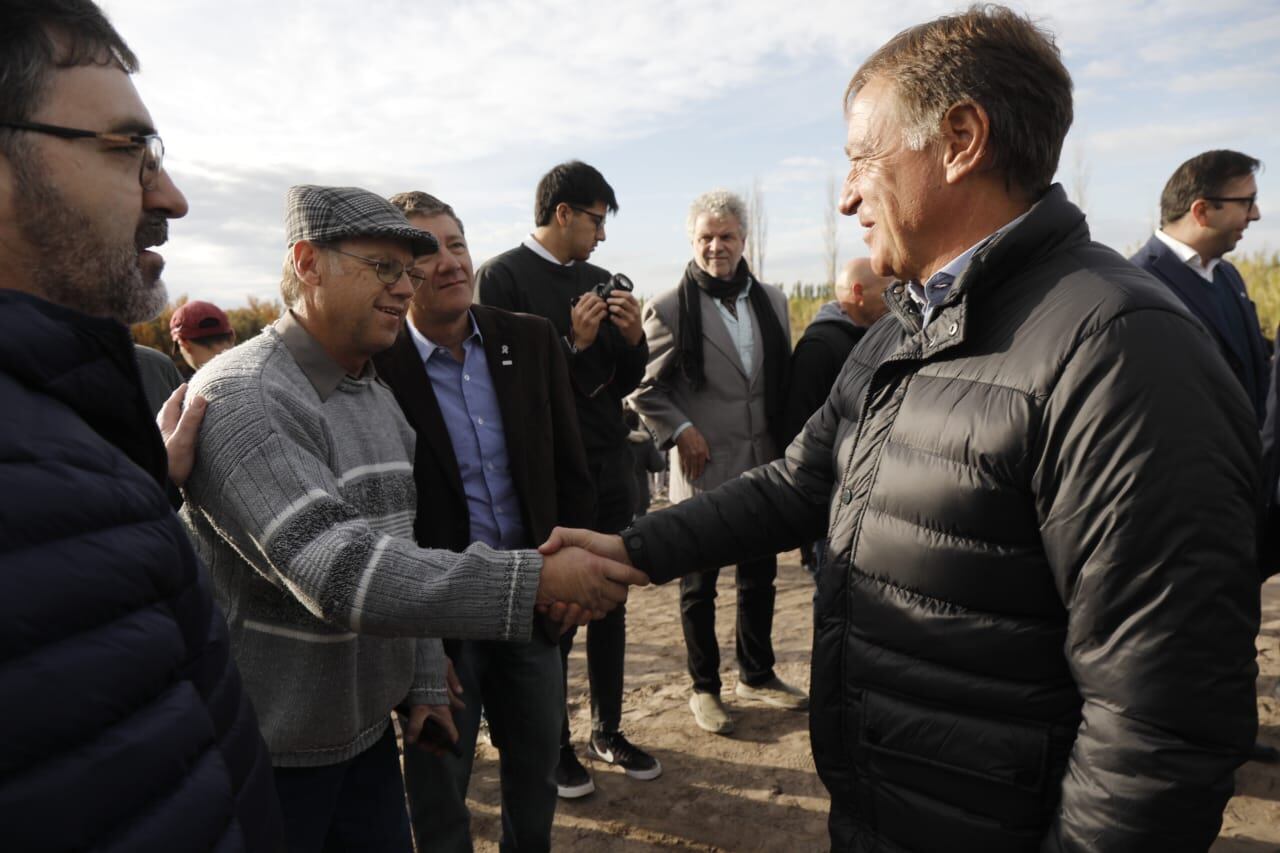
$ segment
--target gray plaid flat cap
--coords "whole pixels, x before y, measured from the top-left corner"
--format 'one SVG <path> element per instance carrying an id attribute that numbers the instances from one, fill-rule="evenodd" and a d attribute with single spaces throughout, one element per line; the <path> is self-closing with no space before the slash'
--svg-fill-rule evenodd
<path id="1" fill-rule="evenodd" d="M 286 195 L 286 228 L 288 244 L 291 248 L 297 241 L 332 242 L 347 238 L 364 236 L 397 239 L 408 242 L 415 257 L 432 254 L 439 250 L 434 235 L 411 226 L 403 213 L 384 198 L 360 188 L 299 185 L 290 188 Z"/>

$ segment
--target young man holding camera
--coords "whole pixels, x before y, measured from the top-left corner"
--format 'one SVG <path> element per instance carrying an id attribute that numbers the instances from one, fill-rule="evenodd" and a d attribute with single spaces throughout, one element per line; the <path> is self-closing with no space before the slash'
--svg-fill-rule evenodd
<path id="1" fill-rule="evenodd" d="M 476 274 L 478 300 L 485 305 L 543 316 L 555 326 L 565 350 L 587 459 L 597 498 L 594 530 L 615 533 L 628 525 L 632 518 L 631 461 L 621 403 L 642 379 L 648 355 L 638 304 L 622 279 L 586 262 L 599 242 L 605 240 L 605 216 L 618 210 L 615 194 L 600 172 L 585 163 L 573 161 L 554 166 L 537 184 L 534 230 L 522 244 L 487 261 Z M 591 756 L 623 768 L 634 779 L 653 779 L 662 773 L 659 761 L 628 742 L 619 730 L 625 650 L 625 614 L 620 607 L 588 627 L 587 657 L 592 709 L 592 732 L 588 752 Z M 594 792 L 594 783 L 577 758 L 570 743 L 566 711 L 556 778 L 559 796 L 571 799 Z M 564 635 L 560 646 L 567 679 L 567 660 L 575 632 Z"/>

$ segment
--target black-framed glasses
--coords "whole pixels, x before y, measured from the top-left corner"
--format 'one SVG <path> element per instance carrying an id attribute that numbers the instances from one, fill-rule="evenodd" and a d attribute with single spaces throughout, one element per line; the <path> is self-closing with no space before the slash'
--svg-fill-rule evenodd
<path id="1" fill-rule="evenodd" d="M 426 275 L 414 267 L 408 266 L 397 260 L 385 260 L 370 258 L 333 247 L 327 245 L 327 250 L 359 260 L 373 267 L 378 280 L 389 289 L 395 286 L 403 275 L 408 275 L 411 287 L 415 292 L 426 280 Z"/>
<path id="2" fill-rule="evenodd" d="M 596 229 L 599 230 L 603 228 L 606 218 L 606 214 L 599 214 L 584 208 L 575 205 L 569 204 L 570 208 L 589 217 L 593 222 Z"/>
<path id="3" fill-rule="evenodd" d="M 1205 200 L 1217 203 L 1232 202 L 1238 202 L 1246 205 L 1246 211 L 1252 211 L 1256 203 L 1257 193 L 1248 196 L 1230 197 L 1212 197 L 1208 196 L 1204 197 Z"/>
<path id="4" fill-rule="evenodd" d="M 156 189 L 163 166 L 164 146 L 159 134 L 136 134 L 93 131 L 34 122 L 0 122 L 0 127 L 46 134 L 65 139 L 98 139 L 119 147 L 141 148 L 142 158 L 139 173 L 139 182 L 144 190 L 149 191 Z"/>

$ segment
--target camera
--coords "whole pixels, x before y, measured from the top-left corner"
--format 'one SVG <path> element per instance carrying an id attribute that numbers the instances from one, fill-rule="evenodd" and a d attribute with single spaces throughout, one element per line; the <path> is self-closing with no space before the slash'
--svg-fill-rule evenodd
<path id="1" fill-rule="evenodd" d="M 598 283 L 589 291 L 595 294 L 605 301 L 616 291 L 631 293 L 634 289 L 634 284 L 625 274 L 615 273 L 606 281 Z M 576 304 L 579 297 L 575 297 L 570 304 Z"/>

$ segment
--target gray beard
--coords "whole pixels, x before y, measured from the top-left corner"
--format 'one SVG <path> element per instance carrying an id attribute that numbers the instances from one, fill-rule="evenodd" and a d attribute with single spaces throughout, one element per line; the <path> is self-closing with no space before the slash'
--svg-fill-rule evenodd
<path id="1" fill-rule="evenodd" d="M 95 316 L 112 318 L 126 325 L 144 322 L 157 316 L 167 303 L 167 291 L 161 279 L 145 282 L 139 264 L 139 246 L 163 243 L 167 235 L 167 220 L 160 214 L 144 214 L 131 245 L 110 244 L 84 214 L 72 208 L 47 179 L 38 159 L 29 149 L 24 157 L 15 158 L 15 204 L 20 232 L 31 248 L 36 263 L 30 273 L 37 293 L 54 303 Z"/>

